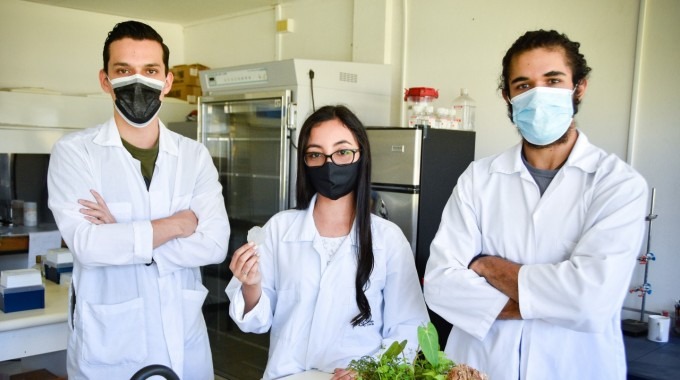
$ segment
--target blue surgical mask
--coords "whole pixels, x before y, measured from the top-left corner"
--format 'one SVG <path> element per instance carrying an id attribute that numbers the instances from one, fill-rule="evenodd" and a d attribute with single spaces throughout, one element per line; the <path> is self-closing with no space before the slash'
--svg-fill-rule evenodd
<path id="1" fill-rule="evenodd" d="M 518 128 L 523 138 L 534 145 L 543 146 L 554 142 L 564 135 L 572 122 L 574 113 L 572 96 L 575 90 L 549 87 L 536 87 L 510 99 L 513 111 L 513 122 Z"/>

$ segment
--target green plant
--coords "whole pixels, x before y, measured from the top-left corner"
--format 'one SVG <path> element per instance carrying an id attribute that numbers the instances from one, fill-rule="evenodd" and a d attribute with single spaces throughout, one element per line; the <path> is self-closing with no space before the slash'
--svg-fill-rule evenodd
<path id="1" fill-rule="evenodd" d="M 414 360 L 410 364 L 403 351 L 408 341 L 394 342 L 379 357 L 365 356 L 358 360 L 353 360 L 348 367 L 357 373 L 357 380 L 445 380 L 451 369 L 455 367 L 455 363 L 446 357 L 445 353 L 439 350 L 438 335 L 435 327 L 431 322 L 426 325 L 418 327 L 418 341 L 420 349 Z"/>

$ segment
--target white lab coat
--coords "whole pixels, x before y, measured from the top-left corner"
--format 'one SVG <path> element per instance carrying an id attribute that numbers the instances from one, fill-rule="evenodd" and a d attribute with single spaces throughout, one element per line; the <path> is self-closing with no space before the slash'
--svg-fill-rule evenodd
<path id="1" fill-rule="evenodd" d="M 206 148 L 197 142 L 181 136 L 160 125 L 159 150 L 152 181 L 148 191 L 141 175 L 140 162 L 134 159 L 124 147 L 114 121 L 110 119 L 107 123 L 68 135 L 58 141 L 53 148 L 48 172 L 49 204 L 63 238 L 74 255 L 72 286 L 76 299 L 69 317 L 70 336 L 68 343 L 67 366 L 69 379 L 128 379 L 138 370 L 149 364 L 163 364 L 172 368 L 180 377 L 188 379 L 210 379 L 214 377 L 208 337 L 201 307 L 208 291 L 202 284 L 199 266 L 223 262 L 225 258 L 230 230 L 222 194 L 215 167 Z M 193 236 L 173 240 L 153 250 L 151 220 L 169 216 L 178 211 L 191 208 L 200 222 Z M 93 225 L 79 211 L 78 199 L 93 199 L 90 188 L 100 193 L 116 220 L 115 224 Z"/>
<path id="2" fill-rule="evenodd" d="M 321 261 L 323 246 L 312 218 L 316 195 L 307 210 L 290 210 L 281 212 L 270 219 L 264 227 L 266 242 L 258 247 L 263 292 L 258 304 L 244 316 L 244 301 L 241 290 L 241 284 L 234 276 L 225 290 L 230 300 L 230 316 L 244 332 L 265 333 L 271 328 L 269 358 L 263 379 L 274 379 L 312 369 L 331 373 L 335 368 L 345 368 L 351 360 L 377 353 L 382 346 L 388 347 L 393 341 L 409 340 L 405 351 L 414 355 L 417 345 L 417 327 L 429 321 L 410 246 L 400 229 L 393 223 L 375 216 L 371 218 L 375 262 L 366 294 L 371 307 L 372 317 L 369 322 L 353 328 L 350 321 L 359 312 L 355 299 L 356 254 L 357 242 L 354 226 L 323 273 Z"/>
<path id="3" fill-rule="evenodd" d="M 429 307 L 454 325 L 445 350 L 454 361 L 466 363 L 487 373 L 491 379 L 626 379 L 625 355 L 620 326 L 620 311 L 642 243 L 648 190 L 644 179 L 624 162 L 589 143 L 585 135 L 580 132 L 578 139 L 569 157 L 541 198 L 535 182 L 522 162 L 520 144 L 498 155 L 473 162 L 460 178 L 444 210 L 440 227 L 433 241 L 425 275 L 424 292 Z M 520 312 L 524 320 L 512 321 L 495 320 L 508 298 L 466 267 L 477 253 L 496 255 L 523 265 L 519 273 Z"/>

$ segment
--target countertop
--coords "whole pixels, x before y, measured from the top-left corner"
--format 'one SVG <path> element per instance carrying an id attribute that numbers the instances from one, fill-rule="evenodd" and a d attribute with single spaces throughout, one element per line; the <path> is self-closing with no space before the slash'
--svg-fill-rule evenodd
<path id="1" fill-rule="evenodd" d="M 69 332 L 67 320 L 68 316 L 68 300 L 69 288 L 43 279 L 45 287 L 45 308 L 6 313 L 0 311 L 0 357 L 0 361 L 10 360 L 53 352 L 66 350 Z"/>
<path id="2" fill-rule="evenodd" d="M 45 223 L 34 227 L 18 226 L 0 226 L 0 255 L 23 253 L 28 253 L 29 247 L 30 234 L 36 233 L 58 231 L 56 224 L 51 224 Z"/>
<path id="3" fill-rule="evenodd" d="M 14 330 L 67 321 L 68 311 L 68 295 L 69 289 L 67 286 L 59 285 L 49 280 L 43 279 L 43 283 L 45 287 L 45 308 L 5 313 L 0 310 L 0 332 Z"/>
<path id="4" fill-rule="evenodd" d="M 626 353 L 628 370 L 628 380 L 645 380 L 680 379 L 680 336 L 671 330 L 669 341 L 665 343 L 659 343 L 648 340 L 646 335 L 637 337 L 627 336 L 624 335 L 624 341 Z"/>
<path id="5" fill-rule="evenodd" d="M 306 371 L 295 375 L 287 376 L 281 379 L 290 380 L 327 380 L 331 378 L 333 374 L 329 374 L 313 370 L 309 370 L 311 371 Z"/>
<path id="6" fill-rule="evenodd" d="M 28 236 L 29 233 L 35 232 L 54 231 L 58 229 L 55 223 L 44 223 L 34 227 L 20 226 L 0 226 L 0 237 L 11 236 Z"/>

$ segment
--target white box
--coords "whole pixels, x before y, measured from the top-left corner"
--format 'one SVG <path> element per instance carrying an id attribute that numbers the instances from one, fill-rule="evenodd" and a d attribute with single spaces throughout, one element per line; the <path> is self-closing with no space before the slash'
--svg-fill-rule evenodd
<path id="1" fill-rule="evenodd" d="M 46 261 L 56 265 L 57 264 L 73 263 L 73 256 L 69 249 L 65 248 L 59 248 L 57 249 L 52 249 L 48 250 L 46 257 Z"/>
<path id="2" fill-rule="evenodd" d="M 6 288 L 12 288 L 42 285 L 42 280 L 40 271 L 31 268 L 31 269 L 6 270 L 0 272 L 0 285 Z"/>

